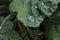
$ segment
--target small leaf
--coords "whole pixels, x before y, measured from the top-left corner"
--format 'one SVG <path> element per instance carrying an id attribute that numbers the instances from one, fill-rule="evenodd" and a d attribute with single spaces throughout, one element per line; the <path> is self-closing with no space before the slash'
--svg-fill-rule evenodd
<path id="1" fill-rule="evenodd" d="M 6 30 L 2 33 L 0 33 L 0 40 L 21 40 L 21 37 L 18 35 L 19 34 L 14 31 L 10 30 Z"/>

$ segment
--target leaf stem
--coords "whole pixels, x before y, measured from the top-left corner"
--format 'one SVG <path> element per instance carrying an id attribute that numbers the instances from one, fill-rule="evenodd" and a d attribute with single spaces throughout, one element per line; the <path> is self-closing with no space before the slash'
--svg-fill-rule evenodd
<path id="1" fill-rule="evenodd" d="M 3 21 L 1 25 L 0 24 L 0 28 L 1 30 L 3 26 L 6 21 L 9 17 L 11 17 L 10 13 Z"/>

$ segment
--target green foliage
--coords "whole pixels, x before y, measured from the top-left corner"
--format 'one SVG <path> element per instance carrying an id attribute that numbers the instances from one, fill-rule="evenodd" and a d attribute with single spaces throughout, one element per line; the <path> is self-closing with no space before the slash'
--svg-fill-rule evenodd
<path id="1" fill-rule="evenodd" d="M 13 0 L 13 2 L 10 4 L 10 10 L 14 12 L 14 11 L 18 13 L 17 15 L 18 20 L 20 20 L 25 26 L 35 27 L 38 26 L 41 23 L 41 21 L 39 22 L 39 15 L 38 18 L 35 15 L 33 16 L 33 14 L 31 13 L 31 7 L 30 7 L 31 5 L 30 5 L 30 0 L 25 0 L 24 2 L 23 0 L 18 0 L 17 2 L 16 0 Z M 34 9 L 32 11 L 34 11 L 35 12 L 36 10 L 34 11 Z M 35 16 L 35 17 L 34 17 Z"/>
<path id="2" fill-rule="evenodd" d="M 60 6 L 59 4 L 58 8 L 53 14 L 50 19 L 46 18 L 48 19 L 45 19 L 44 25 L 45 24 L 46 29 L 45 33 L 46 31 L 47 40 L 60 40 Z"/>
<path id="3" fill-rule="evenodd" d="M 60 40 L 60 24 L 58 23 L 54 23 L 47 21 L 49 22 L 45 22 L 46 27 L 46 31 L 44 32 L 46 32 L 47 40 Z"/>
<path id="4" fill-rule="evenodd" d="M 0 40 L 30 40 L 29 37 L 30 35 L 32 39 L 33 38 L 35 40 L 41 40 L 38 38 L 41 38 L 41 36 L 43 33 L 44 32 L 40 32 L 42 31 L 44 30 L 39 31 L 41 30 L 39 28 L 39 24 L 40 26 L 41 22 L 43 22 L 42 25 L 43 23 L 45 27 L 46 25 L 45 29 L 46 27 L 46 31 L 44 31 L 46 34 L 47 38 L 47 40 L 60 40 L 60 10 L 57 10 L 60 9 L 60 6 L 59 8 L 58 6 L 58 2 L 59 4 L 60 0 L 13 0 L 9 6 L 9 10 L 8 9 L 8 7 L 7 7 L 10 2 L 3 0 L 1 0 L 0 3 L 1 4 L 0 9 L 1 12 L 0 13 L 3 15 L 3 14 L 8 12 L 4 12 L 7 11 L 11 10 L 9 11 L 11 12 L 9 16 L 9 14 L 3 16 L 0 16 Z M 16 12 L 17 12 L 17 16 L 15 14 L 12 14 L 15 15 L 15 19 L 14 18 L 14 17 L 12 16 L 11 17 L 12 13 Z M 18 20 L 24 24 L 26 26 L 24 26 L 18 22 L 15 22 Z M 15 23 L 19 24 L 18 25 L 18 26 L 15 30 L 14 28 L 16 27 Z M 20 36 L 17 32 L 17 31 L 20 32 Z M 30 34 L 28 37 L 28 32 Z M 7 10 L 3 9 L 6 8 Z M 34 28 L 38 27 L 37 29 Z M 33 27 L 33 28 L 29 28 L 31 27 Z M 58 9 L 56 8 L 58 7 Z M 2 11 L 3 13 L 1 13 Z M 26 28 L 27 26 L 28 28 Z M 17 20 L 16 18 L 17 17 Z M 49 18 L 46 18 L 47 17 Z M 10 20 L 11 19 L 13 20 Z"/>
<path id="5" fill-rule="evenodd" d="M 9 8 L 11 12 L 17 12 L 17 19 L 22 22 L 25 26 L 34 27 L 34 28 L 38 27 L 43 20 L 44 20 L 45 16 L 51 16 L 53 12 L 57 9 L 57 4 L 59 1 L 59 0 L 58 1 L 56 0 L 55 1 L 51 0 L 39 0 L 41 1 L 37 0 L 13 0 L 13 2 L 11 3 Z M 57 1 L 57 3 L 55 2 Z"/>
<path id="6" fill-rule="evenodd" d="M 3 26 L 0 26 L 0 36 L 0 40 L 21 40 L 21 39 L 17 32 L 16 32 L 12 30 L 13 26 L 13 23 L 9 20 L 7 20 L 3 25 Z M 1 16 L 0 15 L 0 25 L 2 24 L 1 23 L 4 21 L 5 17 Z"/>
<path id="7" fill-rule="evenodd" d="M 20 36 L 18 35 L 19 34 L 11 30 L 6 30 L 2 33 L 0 33 L 0 40 L 21 40 Z"/>

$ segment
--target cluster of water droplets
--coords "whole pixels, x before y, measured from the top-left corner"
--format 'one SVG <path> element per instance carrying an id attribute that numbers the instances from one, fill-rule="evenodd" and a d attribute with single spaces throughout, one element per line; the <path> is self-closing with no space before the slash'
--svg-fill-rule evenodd
<path id="1" fill-rule="evenodd" d="M 29 15 L 28 16 L 28 21 L 33 22 L 35 21 L 35 18 L 33 16 Z"/>

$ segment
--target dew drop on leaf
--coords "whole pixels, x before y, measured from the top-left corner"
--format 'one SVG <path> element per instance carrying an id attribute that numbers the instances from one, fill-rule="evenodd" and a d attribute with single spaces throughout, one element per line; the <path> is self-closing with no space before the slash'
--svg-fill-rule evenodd
<path id="1" fill-rule="evenodd" d="M 35 8 L 38 8 L 36 5 Z"/>
<path id="2" fill-rule="evenodd" d="M 33 16 L 28 16 L 28 20 L 31 22 L 34 22 L 35 21 Z"/>
<path id="3" fill-rule="evenodd" d="M 1 26 L 0 28 L 1 30 Z"/>

